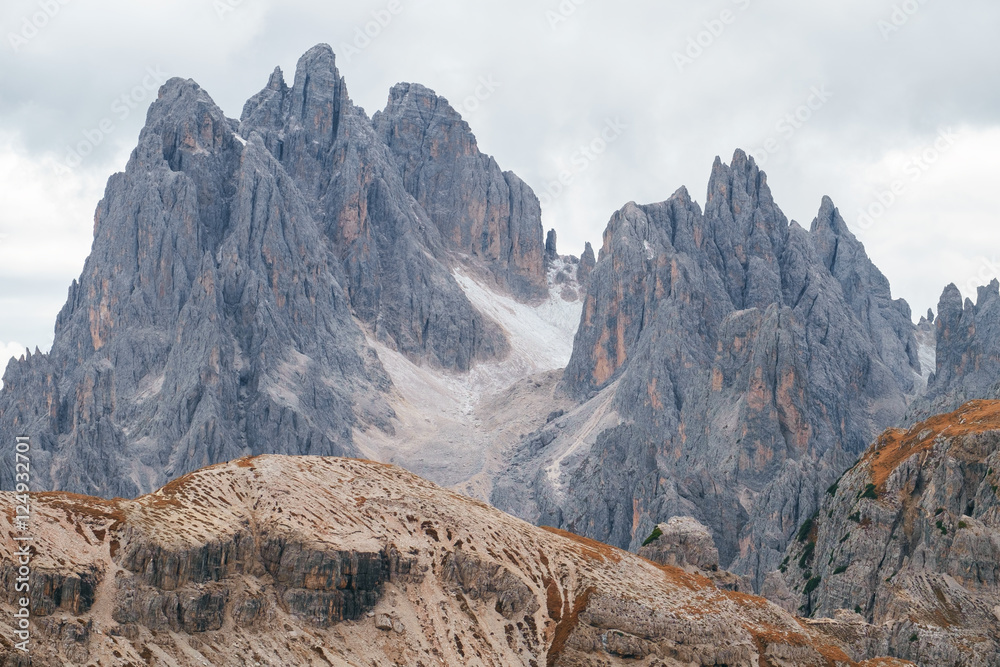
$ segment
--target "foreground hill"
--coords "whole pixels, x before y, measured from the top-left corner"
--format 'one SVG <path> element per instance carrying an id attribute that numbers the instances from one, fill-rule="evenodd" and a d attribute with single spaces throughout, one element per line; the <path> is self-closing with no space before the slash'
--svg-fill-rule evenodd
<path id="1" fill-rule="evenodd" d="M 840 645 L 764 599 L 717 590 L 708 580 L 589 540 L 537 528 L 391 466 L 348 459 L 267 456 L 222 464 L 196 472 L 136 500 L 106 500 L 56 493 L 36 496 L 31 531 L 35 539 L 31 597 L 34 665 L 80 664 L 247 665 L 854 665 Z M 11 516 L 0 517 L 3 593 L 14 576 Z M 0 663 L 12 664 L 11 600 L 3 601 Z M 0 499 L 9 507 L 14 499 L 6 493 Z"/>
<path id="2" fill-rule="evenodd" d="M 800 613 L 837 618 L 828 624 L 863 653 L 892 653 L 927 665 L 1000 666 L 1000 401 L 974 401 L 955 412 L 934 417 L 908 428 L 887 431 L 835 485 L 831 486 L 818 513 L 801 528 L 780 569 L 768 578 L 763 593 Z"/>

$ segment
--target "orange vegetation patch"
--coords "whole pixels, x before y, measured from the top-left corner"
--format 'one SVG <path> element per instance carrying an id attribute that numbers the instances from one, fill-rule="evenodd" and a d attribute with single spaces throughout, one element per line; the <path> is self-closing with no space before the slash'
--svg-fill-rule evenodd
<path id="1" fill-rule="evenodd" d="M 683 587 L 696 592 L 709 591 L 713 593 L 722 593 L 711 580 L 701 575 L 690 573 L 676 566 L 664 565 L 647 560 L 647 562 L 657 568 L 664 574 L 666 579 L 672 584 Z M 705 609 L 699 609 L 704 613 Z"/>
<path id="2" fill-rule="evenodd" d="M 546 596 L 547 612 L 550 618 L 557 623 L 561 622 L 563 600 L 557 584 L 553 579 L 546 577 L 543 580 L 546 590 Z"/>
<path id="3" fill-rule="evenodd" d="M 159 490 L 141 497 L 140 500 L 152 500 L 159 496 L 173 496 L 182 491 L 187 484 L 196 478 L 202 471 L 198 470 L 179 477 L 162 486 Z"/>
<path id="4" fill-rule="evenodd" d="M 827 643 L 822 639 L 812 639 L 806 634 L 790 629 L 784 629 L 766 622 L 744 624 L 745 629 L 751 634 L 760 653 L 762 666 L 770 663 L 763 657 L 768 645 L 810 646 L 825 659 L 828 665 L 856 665 L 839 646 Z M 725 596 L 747 611 L 767 611 L 771 604 L 763 598 L 731 591 L 721 591 Z M 878 662 L 864 663 L 867 667 L 893 667 L 910 663 L 900 662 L 888 662 L 881 666 Z M 796 619 L 802 625 L 801 619 Z"/>
<path id="5" fill-rule="evenodd" d="M 720 593 L 744 609 L 763 610 L 767 610 L 770 603 L 764 598 L 739 592 L 723 590 L 720 589 Z"/>
<path id="6" fill-rule="evenodd" d="M 554 637 L 547 656 L 547 667 L 555 667 L 566 643 L 579 622 L 579 614 L 583 612 L 589 603 L 590 598 L 597 590 L 593 587 L 589 587 L 579 596 L 575 600 L 571 609 L 567 609 L 567 612 L 557 624 L 554 633 Z"/>
<path id="7" fill-rule="evenodd" d="M 566 538 L 576 543 L 579 548 L 579 553 L 589 560 L 609 560 L 615 563 L 621 562 L 622 556 L 620 551 L 614 547 L 567 531 L 547 526 L 541 526 L 542 529 L 553 534 Z"/>
<path id="8" fill-rule="evenodd" d="M 108 500 L 87 496 L 62 492 L 45 492 L 33 494 L 36 499 L 46 506 L 63 511 L 69 516 L 79 517 L 98 522 L 112 521 L 107 530 L 113 531 L 120 525 L 126 523 L 126 516 L 120 505 L 120 500 Z"/>
<path id="9" fill-rule="evenodd" d="M 245 457 L 235 460 L 234 462 L 237 467 L 244 468 L 254 468 L 254 462 L 258 457 Z"/>
<path id="10" fill-rule="evenodd" d="M 967 403 L 955 412 L 935 416 L 908 429 L 890 429 L 880 436 L 875 445 L 861 461 L 869 466 L 875 486 L 881 490 L 884 486 L 890 474 L 900 465 L 914 455 L 929 450 L 939 436 L 955 437 L 994 430 L 1000 430 L 1000 401 L 977 400 Z"/>
<path id="11" fill-rule="evenodd" d="M 780 645 L 796 647 L 809 647 L 816 651 L 826 662 L 829 667 L 834 667 L 838 665 L 857 665 L 841 648 L 807 636 L 801 633 L 781 628 L 769 623 L 762 622 L 744 624 L 744 628 L 751 635 L 759 653 L 760 664 L 765 667 L 773 664 L 765 658 L 766 649 L 771 645 Z"/>
<path id="12" fill-rule="evenodd" d="M 757 622 L 755 623 L 748 623 L 743 626 L 754 638 L 757 642 L 765 645 L 776 644 L 797 647 L 809 646 L 813 644 L 806 635 L 785 628 L 781 628 L 772 624 L 764 622 Z"/>

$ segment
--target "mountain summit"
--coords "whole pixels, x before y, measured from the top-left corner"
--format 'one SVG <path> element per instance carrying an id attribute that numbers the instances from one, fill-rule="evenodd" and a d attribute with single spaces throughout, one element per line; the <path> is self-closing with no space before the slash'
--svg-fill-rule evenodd
<path id="1" fill-rule="evenodd" d="M 0 436 L 32 435 L 38 487 L 110 496 L 133 496 L 204 465 L 260 453 L 357 455 L 356 432 L 394 430 L 393 385 L 372 345 L 378 344 L 420 365 L 462 374 L 480 362 L 505 359 L 511 352 L 507 333 L 473 306 L 452 273 L 460 267 L 520 302 L 547 294 L 538 200 L 526 185 L 479 151 L 469 129 L 445 101 L 423 87 L 398 85 L 376 124 L 351 102 L 331 49 L 321 44 L 301 56 L 291 87 L 277 68 L 264 88 L 246 103 L 240 120 L 227 118 L 206 92 L 191 80 L 171 79 L 160 89 L 124 173 L 112 175 L 96 212 L 92 251 L 57 320 L 52 351 L 10 363 L 0 393 Z M 7 485 L 10 461 L 0 464 Z"/>
<path id="2" fill-rule="evenodd" d="M 160 89 L 124 173 L 112 175 L 96 212 L 92 251 L 56 322 L 53 350 L 9 363 L 0 392 L 0 441 L 31 435 L 35 489 L 133 498 L 203 466 L 264 454 L 357 457 L 393 463 L 523 518 L 636 552 L 661 524 L 697 526 L 699 548 L 739 586 L 760 589 L 832 485 L 882 431 L 974 398 L 997 398 L 1000 286 L 981 288 L 976 305 L 946 288 L 935 321 L 917 325 L 828 197 L 808 227 L 788 220 L 774 201 L 764 172 L 742 150 L 714 163 L 703 208 L 683 187 L 662 203 L 628 203 L 610 217 L 598 255 L 588 243 L 579 258 L 558 254 L 556 230 L 543 234 L 539 201 L 524 182 L 481 151 L 467 123 L 447 101 L 419 84 L 397 84 L 372 119 L 352 103 L 330 47 L 319 45 L 301 56 L 290 84 L 277 68 L 236 119 L 228 118 L 194 81 L 173 78 Z M 0 484 L 10 485 L 13 460 L 0 457 Z"/>
<path id="3" fill-rule="evenodd" d="M 527 437 L 492 493 L 497 506 L 535 522 L 550 524 L 634 550 L 657 524 L 675 515 L 691 516 L 710 527 L 718 544 L 721 564 L 758 581 L 778 566 L 784 547 L 801 522 L 817 508 L 821 494 L 885 427 L 899 423 L 911 398 L 921 389 L 918 349 L 907 303 L 891 298 L 888 282 L 872 263 L 830 199 L 825 197 L 809 230 L 787 220 L 773 200 L 765 175 L 750 157 L 738 150 L 728 166 L 717 159 L 712 168 L 704 212 L 683 188 L 666 201 L 649 205 L 626 204 L 608 222 L 598 263 L 589 277 L 583 315 L 562 387 L 580 403 L 539 447 Z"/>

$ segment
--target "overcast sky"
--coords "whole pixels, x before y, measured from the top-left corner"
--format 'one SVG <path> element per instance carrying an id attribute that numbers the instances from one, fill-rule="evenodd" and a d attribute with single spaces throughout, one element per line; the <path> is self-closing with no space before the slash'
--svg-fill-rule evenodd
<path id="1" fill-rule="evenodd" d="M 388 89 L 398 81 L 420 82 L 448 98 L 472 125 L 481 149 L 524 178 L 542 198 L 544 225 L 558 229 L 560 252 L 579 254 L 587 239 L 597 247 L 610 215 L 628 201 L 662 201 L 684 184 L 702 204 L 712 161 L 741 147 L 756 156 L 785 215 L 808 227 L 824 194 L 831 196 L 899 295 L 909 300 L 916 316 L 935 304 L 945 284 L 955 282 L 964 293 L 1000 273 L 1000 227 L 997 223 L 1000 141 L 1000 4 L 993 0 L 840 0 L 833 2 L 774 0 L 357 0 L 351 2 L 308 0 L 3 0 L 0 14 L 0 356 L 51 344 L 54 319 L 90 248 L 94 210 L 110 174 L 123 168 L 162 76 L 186 76 L 199 82 L 231 117 L 239 117 L 244 100 L 262 88 L 275 64 L 291 79 L 297 57 L 318 42 L 332 44 L 353 100 L 371 114 L 385 105 Z"/>

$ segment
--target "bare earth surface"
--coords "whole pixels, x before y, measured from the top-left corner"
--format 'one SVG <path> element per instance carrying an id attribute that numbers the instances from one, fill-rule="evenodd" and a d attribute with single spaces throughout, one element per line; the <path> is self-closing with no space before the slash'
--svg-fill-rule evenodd
<path id="1" fill-rule="evenodd" d="M 34 498 L 31 532 L 34 537 L 32 665 L 714 665 L 854 665 L 840 646 L 762 598 L 720 591 L 707 580 L 598 543 L 530 525 L 392 466 L 348 459 L 268 456 L 239 460 L 200 470 L 140 499 L 107 501 L 65 494 L 40 494 Z M 4 599 L 0 616 L 0 664 L 13 664 L 11 599 Z M 14 577 L 11 515 L 0 516 L 2 579 Z M 13 507 L 13 497 L 2 495 L 3 507 Z"/>

